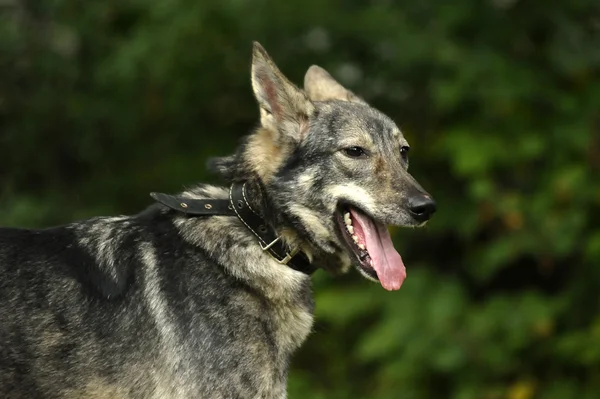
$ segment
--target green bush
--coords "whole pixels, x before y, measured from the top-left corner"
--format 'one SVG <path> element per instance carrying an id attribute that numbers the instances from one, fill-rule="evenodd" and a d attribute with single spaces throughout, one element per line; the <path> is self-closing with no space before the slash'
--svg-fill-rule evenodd
<path id="1" fill-rule="evenodd" d="M 389 293 L 353 274 L 335 279 L 321 271 L 314 278 L 317 306 L 316 331 L 293 361 L 289 398 L 387 398 L 526 399 L 596 398 L 600 389 L 600 212 L 600 4 L 593 0 L 537 3 L 513 0 L 471 1 L 279 1 L 101 1 L 50 0 L 14 1 L 0 3 L 0 160 L 0 225 L 43 226 L 95 215 L 134 212 L 149 204 L 148 191 L 175 191 L 194 182 L 213 179 L 203 168 L 208 155 L 231 153 L 240 137 L 256 125 L 257 111 L 248 82 L 251 40 L 261 41 L 285 73 L 298 83 L 310 64 L 317 63 L 398 122 L 412 146 L 411 171 L 437 199 L 439 211 L 425 230 L 393 230 L 408 268 L 408 278 L 399 293 Z"/>

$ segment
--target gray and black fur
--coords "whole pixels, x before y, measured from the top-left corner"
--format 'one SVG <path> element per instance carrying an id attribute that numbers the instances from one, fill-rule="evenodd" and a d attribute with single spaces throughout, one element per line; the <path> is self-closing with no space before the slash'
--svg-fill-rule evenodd
<path id="1" fill-rule="evenodd" d="M 255 238 L 237 218 L 228 216 L 188 217 L 156 203 L 137 215 L 91 219 L 45 230 L 0 228 L 0 398 L 204 398 L 246 398 L 285 399 L 289 358 L 311 332 L 313 304 L 309 276 L 278 263 L 260 249 Z M 261 112 L 261 126 L 245 140 L 233 156 L 213 160 L 212 165 L 229 182 L 246 180 L 252 205 L 266 215 L 271 225 L 290 247 L 300 247 L 312 262 L 332 272 L 345 272 L 355 260 L 340 236 L 334 217 L 341 202 L 355 205 L 386 225 L 418 226 L 427 219 L 412 205 L 428 197 L 407 171 L 406 142 L 394 122 L 345 89 L 319 67 L 311 66 L 306 75 L 304 91 L 295 87 L 280 72 L 260 45 L 255 43 L 252 66 L 252 84 Z M 181 195 L 191 198 L 228 198 L 227 188 L 202 185 Z M 368 154 L 363 157 L 349 157 L 348 147 L 361 147 Z"/>

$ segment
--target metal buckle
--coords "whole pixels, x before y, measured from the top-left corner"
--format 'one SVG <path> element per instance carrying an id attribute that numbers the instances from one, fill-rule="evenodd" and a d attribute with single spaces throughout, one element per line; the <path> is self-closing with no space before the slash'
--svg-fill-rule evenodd
<path id="1" fill-rule="evenodd" d="M 261 248 L 263 251 L 267 251 L 269 249 L 279 241 L 280 241 L 281 237 L 278 237 L 269 244 L 263 247 L 261 242 L 259 240 L 259 244 Z"/>
<path id="2" fill-rule="evenodd" d="M 279 260 L 269 251 L 268 250 L 279 241 L 281 240 L 281 237 L 277 237 L 277 238 L 267 245 L 263 247 L 262 243 L 259 240 L 259 245 L 263 251 L 267 251 L 271 256 L 275 260 L 280 264 L 287 265 L 288 262 L 299 252 L 300 248 L 300 247 L 295 248 L 295 249 L 290 252 L 287 252 L 285 257 L 283 259 Z"/>
<path id="3" fill-rule="evenodd" d="M 298 253 L 300 248 L 298 247 L 289 253 L 286 253 L 286 257 L 280 261 L 276 261 L 279 263 L 285 265 Z"/>

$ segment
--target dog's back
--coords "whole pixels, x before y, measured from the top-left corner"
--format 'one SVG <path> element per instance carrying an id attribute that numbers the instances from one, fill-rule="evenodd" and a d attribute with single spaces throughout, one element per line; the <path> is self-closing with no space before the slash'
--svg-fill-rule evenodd
<path id="1" fill-rule="evenodd" d="M 272 307 L 264 297 L 226 272 L 207 257 L 203 250 L 181 238 L 171 213 L 154 207 L 135 217 L 97 218 L 66 226 L 44 230 L 0 229 L 0 349 L 0 397 L 12 398 L 90 397 L 95 398 L 259 397 L 263 394 L 285 390 L 285 354 L 276 345 Z M 279 381 L 279 388 L 272 381 Z"/>
<path id="2" fill-rule="evenodd" d="M 0 325 L 0 391 L 9 397 L 51 397 L 59 394 L 58 387 L 62 391 L 72 389 L 75 393 L 83 381 L 82 370 L 87 369 L 86 373 L 92 375 L 106 364 L 101 359 L 107 353 L 118 358 L 122 355 L 111 344 L 101 345 L 99 337 L 121 334 L 115 327 L 113 308 L 124 299 L 106 300 L 109 296 L 118 296 L 124 292 L 126 279 L 114 278 L 98 264 L 95 255 L 88 252 L 77 238 L 87 227 L 91 231 L 101 224 L 108 228 L 111 223 L 97 220 L 63 227 L 41 230 L 0 229 L 0 317 L 3 321 Z M 124 260 L 119 264 L 115 264 L 113 270 L 119 270 L 128 263 Z M 115 342 L 125 338 L 123 343 L 127 345 L 128 337 L 119 337 Z"/>

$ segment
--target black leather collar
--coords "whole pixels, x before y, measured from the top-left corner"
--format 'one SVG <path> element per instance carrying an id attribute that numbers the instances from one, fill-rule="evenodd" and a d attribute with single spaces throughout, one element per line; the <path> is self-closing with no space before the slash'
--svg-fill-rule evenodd
<path id="1" fill-rule="evenodd" d="M 237 216 L 242 223 L 257 237 L 261 249 L 269 253 L 278 263 L 289 266 L 293 269 L 309 275 L 317 269 L 299 249 L 288 251 L 282 240 L 263 218 L 261 214 L 252 208 L 246 196 L 246 183 L 233 183 L 230 188 L 229 200 L 219 199 L 193 199 L 160 193 L 150 193 L 151 197 L 158 202 L 172 209 L 183 213 L 189 216 L 212 216 L 216 215 L 229 216 Z"/>

